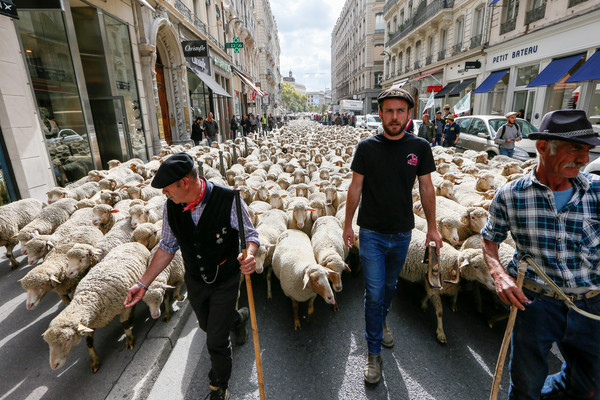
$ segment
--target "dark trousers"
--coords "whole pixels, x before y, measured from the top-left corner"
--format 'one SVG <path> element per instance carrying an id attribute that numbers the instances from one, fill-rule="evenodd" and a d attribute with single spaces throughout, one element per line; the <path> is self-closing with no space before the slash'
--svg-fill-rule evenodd
<path id="1" fill-rule="evenodd" d="M 229 335 L 232 328 L 240 322 L 240 317 L 235 307 L 238 296 L 238 290 L 240 278 L 240 271 L 225 281 L 213 284 L 206 284 L 202 278 L 194 276 L 186 272 L 185 279 L 189 301 L 196 315 L 201 329 L 206 332 L 207 347 L 211 361 L 211 369 L 209 373 L 210 385 L 227 389 L 232 369 L 232 353 Z"/>

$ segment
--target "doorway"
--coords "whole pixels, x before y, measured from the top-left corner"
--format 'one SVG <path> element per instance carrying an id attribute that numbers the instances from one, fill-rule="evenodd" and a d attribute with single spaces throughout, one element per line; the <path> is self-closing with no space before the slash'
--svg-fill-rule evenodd
<path id="1" fill-rule="evenodd" d="M 534 102 L 535 98 L 535 90 L 524 90 L 520 91 L 515 91 L 512 110 L 508 111 L 515 111 L 524 110 L 524 117 L 522 117 L 531 123 L 532 118 Z"/>
<path id="2" fill-rule="evenodd" d="M 159 131 L 159 137 L 167 142 L 168 146 L 172 144 L 172 139 L 170 127 L 170 122 L 168 105 L 164 72 L 164 67 L 161 60 L 160 54 L 157 49 L 157 58 L 155 67 L 157 86 L 159 101 L 159 110 L 157 110 L 157 115 Z"/>

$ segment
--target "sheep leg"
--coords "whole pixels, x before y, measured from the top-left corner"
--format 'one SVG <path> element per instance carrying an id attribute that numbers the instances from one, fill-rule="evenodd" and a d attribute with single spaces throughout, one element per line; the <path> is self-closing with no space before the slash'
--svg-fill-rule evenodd
<path id="1" fill-rule="evenodd" d="M 69 305 L 71 301 L 71 300 L 68 294 L 59 294 L 59 296 L 62 301 L 65 305 Z"/>
<path id="2" fill-rule="evenodd" d="M 442 320 L 443 312 L 442 304 L 440 296 L 436 294 L 431 295 L 431 300 L 434 307 L 436 313 L 437 323 L 437 330 L 436 328 L 437 340 L 441 343 L 448 343 L 443 329 L 443 324 Z"/>
<path id="3" fill-rule="evenodd" d="M 165 293 L 163 301 L 165 310 L 164 314 L 163 319 L 164 322 L 168 322 L 170 321 L 172 312 L 171 307 L 171 300 L 172 294 L 170 290 L 166 290 Z"/>
<path id="4" fill-rule="evenodd" d="M 476 284 L 474 285 L 473 286 L 473 291 L 474 301 L 476 305 L 477 312 L 481 314 L 483 313 L 483 307 L 481 293 L 480 286 Z"/>
<path id="5" fill-rule="evenodd" d="M 120 316 L 120 321 L 125 333 L 126 337 L 126 349 L 134 349 L 134 337 L 131 329 L 133 322 L 133 307 L 131 308 L 127 308 L 123 310 Z"/>
<path id="6" fill-rule="evenodd" d="M 270 300 L 272 299 L 272 292 L 271 288 L 272 280 L 272 273 L 273 271 L 271 266 L 267 267 L 267 272 L 266 276 L 267 282 L 267 299 Z"/>
<path id="7" fill-rule="evenodd" d="M 298 315 L 298 302 L 292 299 L 292 302 L 294 314 L 294 329 L 296 330 L 300 329 L 300 323 Z"/>
<path id="8" fill-rule="evenodd" d="M 13 250 L 16 245 L 18 241 L 9 240 L 7 244 L 5 245 L 6 249 L 6 256 L 9 260 L 11 264 L 11 269 L 16 269 L 19 265 L 13 254 Z"/>
<path id="9" fill-rule="evenodd" d="M 94 345 L 94 332 L 88 332 L 90 333 L 86 333 L 86 345 L 87 345 L 90 358 L 90 369 L 92 373 L 94 373 L 98 371 L 100 365 L 99 358 L 95 350 Z"/>
<path id="10" fill-rule="evenodd" d="M 314 313 L 314 301 L 316 297 L 316 296 L 309 300 L 308 307 L 307 317 L 306 322 L 309 323 L 312 321 L 312 317 Z"/>
<path id="11" fill-rule="evenodd" d="M 182 281 L 177 283 L 173 292 L 173 298 L 178 301 L 183 301 L 185 298 L 186 297 L 181 294 L 181 290 L 183 286 L 184 282 Z"/>
<path id="12" fill-rule="evenodd" d="M 336 292 L 333 292 L 335 303 L 333 306 L 333 310 L 334 312 L 338 312 L 339 310 L 339 304 L 337 299 L 337 295 Z"/>
<path id="13" fill-rule="evenodd" d="M 426 312 L 428 309 L 428 301 L 430 297 L 428 293 L 426 293 L 421 303 L 421 306 L 420 306 L 423 312 Z M 427 285 L 427 283 L 424 284 Z"/>
<path id="14" fill-rule="evenodd" d="M 458 311 L 457 310 L 457 306 L 458 290 L 453 296 L 452 294 L 451 301 L 451 310 L 454 312 Z"/>

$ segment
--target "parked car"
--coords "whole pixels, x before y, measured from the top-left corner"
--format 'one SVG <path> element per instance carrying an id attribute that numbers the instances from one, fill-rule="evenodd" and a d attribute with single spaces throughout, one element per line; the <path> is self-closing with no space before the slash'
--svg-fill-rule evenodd
<path id="1" fill-rule="evenodd" d="M 65 143 L 81 141 L 85 140 L 86 135 L 82 136 L 78 134 L 72 129 L 61 129 L 55 137 L 46 140 L 50 143 Z"/>
<path id="2" fill-rule="evenodd" d="M 379 130 L 377 129 L 381 127 L 381 120 L 379 116 L 375 114 L 367 114 L 364 118 L 365 120 L 363 124 L 365 129 L 372 130 Z M 357 125 L 358 127 L 358 122 Z"/>
<path id="3" fill-rule="evenodd" d="M 506 122 L 506 118 L 501 116 L 481 115 L 457 117 L 455 121 L 460 127 L 460 135 L 456 147 L 464 150 L 468 149 L 487 152 L 490 158 L 499 154 L 499 149 L 494 139 L 499 128 Z M 524 161 L 538 156 L 535 149 L 535 141 L 527 138 L 530 133 L 537 132 L 537 128 L 527 121 L 523 119 L 517 119 L 516 124 L 520 127 L 523 137 L 521 141 L 516 142 L 513 158 Z"/>
<path id="4" fill-rule="evenodd" d="M 364 128 L 365 122 L 365 116 L 361 115 L 357 115 L 356 118 L 356 127 L 359 128 Z"/>

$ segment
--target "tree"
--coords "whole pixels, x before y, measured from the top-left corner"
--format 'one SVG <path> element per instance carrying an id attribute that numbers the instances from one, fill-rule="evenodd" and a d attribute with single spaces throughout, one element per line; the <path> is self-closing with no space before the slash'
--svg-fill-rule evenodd
<path id="1" fill-rule="evenodd" d="M 297 91 L 293 85 L 287 82 L 283 82 L 281 85 L 282 93 L 281 91 L 282 100 L 288 110 L 292 112 L 301 112 L 307 110 L 307 96 L 301 94 Z"/>

